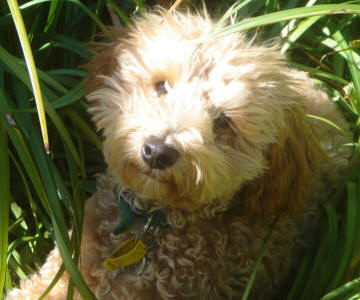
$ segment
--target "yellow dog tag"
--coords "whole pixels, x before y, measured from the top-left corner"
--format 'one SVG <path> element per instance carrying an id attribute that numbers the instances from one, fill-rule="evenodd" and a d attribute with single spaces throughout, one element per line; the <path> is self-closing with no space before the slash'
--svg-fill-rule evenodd
<path id="1" fill-rule="evenodd" d="M 109 258 L 104 261 L 104 267 L 108 270 L 113 270 L 119 267 L 123 267 L 128 266 L 137 262 L 141 260 L 146 254 L 148 249 L 141 239 L 132 238 L 126 241 L 122 244 L 111 254 Z"/>

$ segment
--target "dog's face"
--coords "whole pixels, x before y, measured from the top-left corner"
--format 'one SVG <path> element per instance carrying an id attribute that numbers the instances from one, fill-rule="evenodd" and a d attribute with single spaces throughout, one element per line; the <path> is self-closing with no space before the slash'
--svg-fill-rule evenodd
<path id="1" fill-rule="evenodd" d="M 112 30 L 113 43 L 104 46 L 100 53 L 94 57 L 89 66 L 90 70 L 103 76 L 90 78 L 86 86 L 90 92 L 87 98 L 93 103 L 91 110 L 98 128 L 103 129 L 105 134 L 104 153 L 109 168 L 118 178 L 121 184 L 135 192 L 140 198 L 158 201 L 159 205 L 190 210 L 215 201 L 228 202 L 235 193 L 241 190 L 242 186 L 260 178 L 272 168 L 273 161 L 269 161 L 269 152 L 274 152 L 273 157 L 281 156 L 285 150 L 279 150 L 288 139 L 292 126 L 303 118 L 303 107 L 298 103 L 299 97 L 291 87 L 295 84 L 288 75 L 281 56 L 276 51 L 250 45 L 241 35 L 232 35 L 220 39 L 200 41 L 212 28 L 213 24 L 207 17 L 176 14 L 171 16 L 161 12 L 160 15 L 148 15 L 143 19 L 135 21 L 135 25 L 124 31 Z M 289 115 L 297 115 L 296 121 L 289 121 Z"/>

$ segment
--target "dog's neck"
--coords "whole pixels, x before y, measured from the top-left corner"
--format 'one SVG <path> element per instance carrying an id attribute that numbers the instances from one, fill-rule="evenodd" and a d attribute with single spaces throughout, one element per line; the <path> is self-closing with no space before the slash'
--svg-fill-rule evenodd
<path id="1" fill-rule="evenodd" d="M 137 215 L 141 214 L 152 215 L 160 215 L 166 219 L 166 224 L 172 227 L 178 228 L 182 228 L 189 224 L 194 223 L 202 219 L 209 219 L 228 210 L 230 206 L 229 204 L 225 204 L 221 202 L 215 202 L 203 205 L 203 206 L 195 210 L 187 211 L 176 208 L 167 207 L 159 205 L 156 201 L 140 199 L 136 194 L 129 190 L 121 187 L 122 185 L 116 184 L 114 191 L 118 200 L 125 201 L 129 206 Z"/>

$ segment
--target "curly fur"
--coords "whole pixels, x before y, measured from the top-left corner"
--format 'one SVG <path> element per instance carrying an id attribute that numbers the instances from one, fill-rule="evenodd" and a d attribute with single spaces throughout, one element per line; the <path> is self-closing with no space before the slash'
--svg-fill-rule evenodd
<path id="1" fill-rule="evenodd" d="M 309 119 L 307 113 L 326 117 L 348 130 L 345 121 L 325 94 L 303 73 L 288 68 L 283 56 L 273 46 L 255 45 L 239 33 L 215 39 L 203 39 L 214 25 L 206 13 L 200 15 L 176 12 L 169 14 L 162 10 L 136 18 L 129 28 L 113 28 L 107 33 L 113 42 L 96 45 L 98 52 L 87 65 L 89 76 L 86 82 L 87 98 L 91 103 L 90 111 L 97 126 L 105 134 L 104 155 L 110 171 L 98 178 L 98 192 L 86 202 L 80 269 L 90 287 L 99 299 L 229 299 L 241 297 L 271 224 L 276 216 L 278 221 L 258 271 L 250 299 L 269 299 L 286 280 L 305 242 L 301 236 L 312 230 L 311 218 L 318 215 L 317 203 L 327 198 L 329 188 L 344 172 L 350 153 L 345 149 L 327 152 L 329 148 L 344 143 L 345 139 L 331 127 L 322 122 Z M 166 214 L 170 227 L 156 229 L 154 235 L 155 247 L 149 251 L 145 268 L 141 274 L 137 274 L 138 265 L 111 271 L 105 270 L 102 263 L 119 244 L 140 231 L 143 226 L 139 220 L 127 233 L 115 236 L 112 232 L 121 217 L 113 190 L 118 184 L 134 193 L 128 200 L 133 207 L 151 212 L 160 209 Z M 38 273 L 21 283 L 21 288 L 9 292 L 7 299 L 36 299 L 51 281 L 62 262 L 56 248 Z M 180 152 L 180 158 L 172 167 L 161 170 L 150 169 L 141 157 L 141 147 L 149 136 L 161 137 Z M 65 299 L 68 275 L 66 274 L 45 299 Z M 167 94 L 159 94 L 155 87 L 158 81 L 166 81 Z M 229 126 L 216 126 L 215 121 L 222 115 Z"/>

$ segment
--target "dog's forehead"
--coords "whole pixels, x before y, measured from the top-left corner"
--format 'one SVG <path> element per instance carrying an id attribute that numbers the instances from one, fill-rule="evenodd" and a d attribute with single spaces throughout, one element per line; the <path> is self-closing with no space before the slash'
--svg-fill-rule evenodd
<path id="1" fill-rule="evenodd" d="M 145 59 L 146 59 L 146 63 L 161 65 L 161 63 L 171 61 L 177 61 L 183 64 L 189 61 L 196 48 L 196 40 L 190 40 L 182 39 L 175 37 L 165 37 L 159 36 L 153 39 L 148 39 L 142 46 L 137 49 L 138 53 Z"/>
<path id="2" fill-rule="evenodd" d="M 152 76 L 160 73 L 173 77 L 179 77 L 191 65 L 192 67 L 198 63 L 200 55 L 200 53 L 196 51 L 198 44 L 196 39 L 187 39 L 177 36 L 157 35 L 155 36 L 145 36 L 140 40 L 138 40 L 127 48 L 125 48 L 120 53 L 118 58 L 120 65 L 128 67 L 131 66 L 137 69 L 138 75 Z"/>

